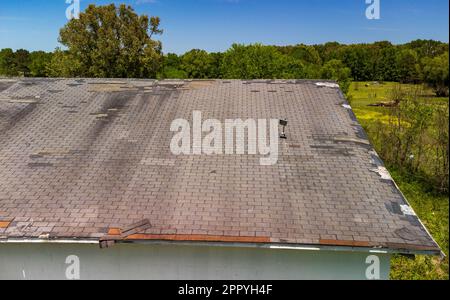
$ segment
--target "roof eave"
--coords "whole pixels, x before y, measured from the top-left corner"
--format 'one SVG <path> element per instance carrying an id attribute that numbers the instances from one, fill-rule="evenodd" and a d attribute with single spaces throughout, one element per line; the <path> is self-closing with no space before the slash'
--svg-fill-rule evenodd
<path id="1" fill-rule="evenodd" d="M 391 255 L 398 254 L 409 255 L 446 256 L 439 248 L 428 248 L 418 249 L 401 247 L 397 248 L 377 247 L 362 247 L 335 245 L 301 244 L 269 243 L 247 243 L 235 242 L 183 241 L 155 240 L 125 240 L 116 242 L 119 244 L 161 245 L 185 246 L 208 247 L 235 248 L 250 248 L 280 250 L 303 251 L 349 252 L 375 254 L 387 254 Z M 0 244 L 43 244 L 90 245 L 100 245 L 99 239 L 37 239 L 29 238 L 23 239 L 15 238 L 1 239 Z"/>

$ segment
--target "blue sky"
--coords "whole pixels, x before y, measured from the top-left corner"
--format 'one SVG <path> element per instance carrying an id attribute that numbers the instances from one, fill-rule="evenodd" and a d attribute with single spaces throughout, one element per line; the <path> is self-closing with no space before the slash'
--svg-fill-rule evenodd
<path id="1" fill-rule="evenodd" d="M 88 4 L 126 3 L 132 5 L 138 13 L 160 16 L 162 20 L 162 27 L 165 31 L 161 38 L 165 52 L 182 53 L 193 48 L 199 48 L 211 51 L 223 51 L 233 43 L 260 43 L 281 45 L 302 43 L 309 44 L 337 41 L 344 43 L 371 42 L 381 40 L 388 40 L 394 43 L 403 43 L 417 38 L 428 39 L 435 39 L 447 42 L 449 37 L 448 24 L 449 0 L 381 0 L 381 20 L 368 20 L 365 16 L 366 5 L 364 0 L 124 0 L 120 1 L 102 0 L 81 0 L 82 11 Z M 23 48 L 30 50 L 52 50 L 59 45 L 57 39 L 59 30 L 67 21 L 65 16 L 66 0 L 0 0 L 0 48 L 10 47 L 14 49 Z"/>

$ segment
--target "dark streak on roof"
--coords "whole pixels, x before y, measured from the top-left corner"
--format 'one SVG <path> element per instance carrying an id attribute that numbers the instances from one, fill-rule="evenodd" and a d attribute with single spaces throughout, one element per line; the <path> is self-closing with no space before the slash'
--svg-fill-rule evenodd
<path id="1" fill-rule="evenodd" d="M 187 241 L 263 242 L 276 244 L 317 245 L 385 248 L 400 252 L 427 251 L 438 254 L 439 248 L 415 216 L 405 215 L 401 207 L 408 205 L 393 181 L 382 177 L 383 164 L 370 145 L 364 132 L 338 89 L 316 86 L 314 81 L 153 81 L 147 80 L 38 79 L 0 82 L 0 223 L 0 239 L 30 239 L 47 236 L 51 239 L 102 239 L 111 231 L 148 219 L 152 226 L 126 239 Z M 259 156 L 173 156 L 169 150 L 171 122 L 178 118 L 191 119 L 193 110 L 202 111 L 204 118 L 227 119 L 270 119 L 287 118 L 289 139 L 281 141 L 279 163 L 270 167 L 259 165 Z"/>

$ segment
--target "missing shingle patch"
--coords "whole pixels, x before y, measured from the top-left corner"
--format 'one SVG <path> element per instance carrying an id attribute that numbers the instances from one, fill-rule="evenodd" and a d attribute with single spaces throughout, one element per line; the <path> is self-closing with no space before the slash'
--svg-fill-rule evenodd
<path id="1" fill-rule="evenodd" d="M 412 208 L 408 205 L 400 205 L 401 210 L 404 215 L 409 216 L 416 216 L 416 214 Z"/>
<path id="2" fill-rule="evenodd" d="M 186 85 L 186 88 L 191 89 L 200 89 L 209 87 L 218 83 L 214 80 L 195 80 L 190 82 Z"/>
<path id="3" fill-rule="evenodd" d="M 346 104 L 342 104 L 342 107 L 346 109 L 352 110 L 352 107 L 350 105 Z"/>
<path id="4" fill-rule="evenodd" d="M 386 168 L 382 166 L 378 166 L 378 168 L 376 169 L 371 169 L 370 171 L 378 174 L 381 178 L 381 179 L 386 180 L 392 181 L 393 180 L 389 172 Z"/>
<path id="5" fill-rule="evenodd" d="M 371 145 L 369 141 L 364 139 L 353 138 L 347 137 L 337 137 L 333 139 L 335 142 L 348 143 L 361 144 L 359 145 L 369 146 Z"/>
<path id="6" fill-rule="evenodd" d="M 317 82 L 316 85 L 318 87 L 336 88 L 339 88 L 339 85 L 335 83 L 327 82 Z"/>
<path id="7" fill-rule="evenodd" d="M 49 163 L 29 163 L 28 166 L 32 168 L 40 168 L 53 167 L 53 164 Z"/>
<path id="8" fill-rule="evenodd" d="M 40 158 L 48 156 L 63 156 L 75 154 L 79 152 L 79 151 L 72 150 L 58 149 L 51 149 L 47 150 L 43 150 L 30 155 L 30 158 Z"/>
<path id="9" fill-rule="evenodd" d="M 77 87 L 82 85 L 84 84 L 78 83 L 68 83 L 67 86 L 72 87 Z"/>
<path id="10" fill-rule="evenodd" d="M 94 116 L 98 119 L 106 119 L 110 116 L 108 114 L 104 113 L 92 113 L 89 115 Z"/>
<path id="11" fill-rule="evenodd" d="M 89 89 L 88 92 L 109 93 L 117 92 L 130 91 L 138 91 L 138 89 L 134 86 L 130 84 L 126 83 L 117 82 L 113 82 L 109 83 L 108 82 L 104 83 L 94 83 L 89 85 Z"/>
<path id="12" fill-rule="evenodd" d="M 396 230 L 395 233 L 396 235 L 405 240 L 412 241 L 416 240 L 417 234 L 413 231 L 408 228 L 404 227 L 403 228 Z"/>
<path id="13" fill-rule="evenodd" d="M 390 202 L 385 204 L 387 210 L 393 214 L 399 215 L 403 215 L 402 209 L 401 209 L 400 205 L 396 202 Z"/>
<path id="14" fill-rule="evenodd" d="M 11 104 L 36 104 L 40 102 L 36 99 L 40 99 L 38 98 L 24 98 L 20 99 L 2 98 L 4 99 L 0 99 L 0 102 L 5 101 L 3 102 L 7 102 Z"/>

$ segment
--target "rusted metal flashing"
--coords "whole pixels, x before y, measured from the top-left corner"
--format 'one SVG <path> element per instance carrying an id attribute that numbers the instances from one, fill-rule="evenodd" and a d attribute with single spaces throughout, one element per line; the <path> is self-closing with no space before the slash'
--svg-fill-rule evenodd
<path id="1" fill-rule="evenodd" d="M 149 220 L 145 220 L 132 225 L 128 228 L 123 230 L 119 228 L 109 228 L 108 235 L 100 239 L 100 248 L 107 248 L 112 247 L 115 243 L 120 242 L 145 241 L 160 241 L 183 242 L 212 242 L 235 243 L 270 243 L 271 239 L 268 237 L 257 237 L 235 236 L 225 236 L 203 235 L 188 235 L 166 234 L 168 235 L 160 234 L 144 234 L 143 232 L 151 227 Z"/>
<path id="2" fill-rule="evenodd" d="M 128 237 L 144 231 L 151 227 L 150 221 L 146 219 L 134 224 L 133 224 L 128 227 L 124 229 L 112 228 L 109 230 L 108 235 L 100 239 L 100 248 L 108 248 L 114 245 L 117 241 L 122 241 L 128 238 Z"/>
<path id="3" fill-rule="evenodd" d="M 108 235 L 109 236 L 118 236 L 122 235 L 121 229 L 117 228 L 111 228 L 110 230 L 109 228 Z"/>
<path id="4" fill-rule="evenodd" d="M 12 222 L 11 220 L 5 221 L 7 220 L 0 220 L 0 229 L 7 229 L 10 225 Z"/>

